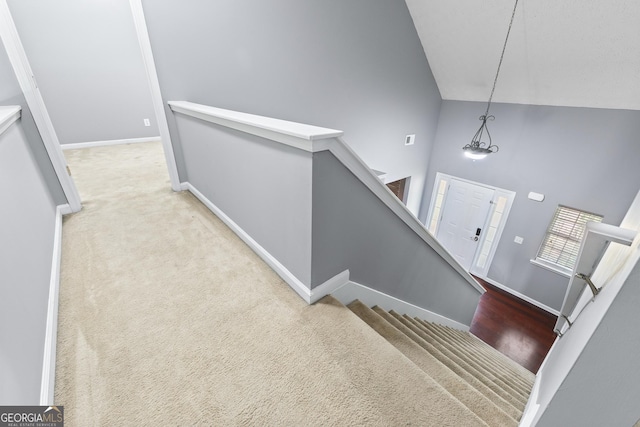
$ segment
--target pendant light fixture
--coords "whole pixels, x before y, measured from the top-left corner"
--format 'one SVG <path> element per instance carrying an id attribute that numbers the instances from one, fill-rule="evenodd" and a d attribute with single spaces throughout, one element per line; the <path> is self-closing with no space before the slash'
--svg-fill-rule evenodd
<path id="1" fill-rule="evenodd" d="M 512 26 L 518 4 L 518 0 L 516 0 L 509 25 L 493 84 L 485 113 L 478 118 L 483 122 L 480 127 L 473 137 L 471 142 L 462 148 L 466 157 L 476 160 L 485 158 L 489 154 L 495 153 L 499 151 L 499 147 L 493 144 L 487 125 L 487 121 L 492 121 L 496 118 L 489 114 L 490 107 L 504 56 L 509 36 Z M 482 140 L 486 132 L 486 140 Z"/>

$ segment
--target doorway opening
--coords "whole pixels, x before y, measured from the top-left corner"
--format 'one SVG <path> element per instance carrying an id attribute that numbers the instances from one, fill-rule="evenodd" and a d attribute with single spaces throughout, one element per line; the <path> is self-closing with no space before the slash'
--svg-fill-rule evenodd
<path id="1" fill-rule="evenodd" d="M 410 178 L 407 177 L 387 184 L 386 185 L 399 200 L 406 205 L 406 201 L 408 192 L 409 182 Z"/>
<path id="2" fill-rule="evenodd" d="M 515 196 L 515 192 L 471 181 L 437 172 L 426 224 L 428 229 L 436 238 L 460 263 L 469 272 L 480 277 L 486 277 L 505 225 Z"/>

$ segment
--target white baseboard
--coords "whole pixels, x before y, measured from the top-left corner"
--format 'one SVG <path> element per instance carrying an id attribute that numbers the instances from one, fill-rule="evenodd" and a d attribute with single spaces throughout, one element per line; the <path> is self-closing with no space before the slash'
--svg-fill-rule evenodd
<path id="1" fill-rule="evenodd" d="M 487 277 L 479 277 L 482 279 L 498 288 L 515 296 L 529 303 L 550 313 L 556 316 L 560 315 L 559 311 L 552 308 L 523 294 L 508 287 L 507 286 Z"/>
<path id="2" fill-rule="evenodd" d="M 59 205 L 58 208 L 62 216 L 73 213 L 73 211 L 68 203 L 63 205 Z"/>
<path id="3" fill-rule="evenodd" d="M 160 136 L 156 136 L 152 137 L 136 138 L 114 140 L 96 141 L 76 143 L 61 144 L 62 150 L 78 149 L 94 147 L 102 146 L 115 145 L 125 144 L 140 143 L 156 141 L 160 141 Z"/>
<path id="4" fill-rule="evenodd" d="M 313 304 L 325 296 L 334 293 L 338 289 L 346 285 L 349 281 L 349 270 L 345 270 L 316 287 L 311 290 L 311 297 L 309 303 Z"/>
<path id="5" fill-rule="evenodd" d="M 465 332 L 469 330 L 469 326 L 445 317 L 381 292 L 351 281 L 334 292 L 331 295 L 346 305 L 357 299 L 370 307 L 377 305 L 385 310 L 393 310 L 401 314 L 405 314 L 425 320 L 454 328 Z"/>
<path id="6" fill-rule="evenodd" d="M 58 318 L 58 304 L 60 277 L 60 271 L 62 243 L 62 216 L 64 211 L 70 210 L 69 205 L 59 205 L 56 210 L 53 253 L 52 258 L 47 314 L 43 360 L 40 399 L 40 405 L 52 405 L 54 401 L 57 332 Z"/>
<path id="7" fill-rule="evenodd" d="M 312 303 L 312 291 L 264 248 L 259 244 L 237 224 L 190 183 L 185 182 L 180 184 L 183 190 L 188 190 L 219 218 L 266 263 L 302 298 L 308 303 Z"/>

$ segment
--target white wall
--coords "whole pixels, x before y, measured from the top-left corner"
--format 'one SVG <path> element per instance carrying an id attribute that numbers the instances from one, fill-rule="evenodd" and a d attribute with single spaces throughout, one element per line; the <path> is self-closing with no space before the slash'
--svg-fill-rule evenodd
<path id="1" fill-rule="evenodd" d="M 136 138 L 153 137 L 159 134 L 151 101 L 151 97 L 128 0 L 93 1 L 79 0 L 65 0 L 50 2 L 31 0 L 9 0 L 9 7 L 61 144 Z M 144 118 L 150 119 L 151 127 L 144 127 Z"/>

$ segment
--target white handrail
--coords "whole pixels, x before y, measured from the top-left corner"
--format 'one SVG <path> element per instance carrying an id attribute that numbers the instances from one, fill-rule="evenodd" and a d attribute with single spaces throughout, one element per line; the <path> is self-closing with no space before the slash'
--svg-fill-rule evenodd
<path id="1" fill-rule="evenodd" d="M 434 237 L 411 211 L 382 183 L 375 173 L 342 139 L 343 131 L 303 124 L 212 107 L 185 101 L 169 101 L 168 103 L 172 111 L 275 141 L 309 152 L 329 151 L 340 161 L 389 208 L 427 244 L 464 278 L 475 289 L 482 294 L 486 291 L 442 245 Z"/>
<path id="2" fill-rule="evenodd" d="M 570 279 L 560 313 L 554 329 L 561 336 L 573 324 L 589 301 L 593 299 L 600 290 L 597 286 L 601 287 L 606 284 L 592 284 L 590 277 L 592 272 L 596 267 L 597 257 L 602 254 L 602 245 L 606 242 L 618 243 L 628 246 L 632 244 L 638 232 L 603 223 L 590 222 L 586 224 L 585 232 L 578 255 L 577 261 Z M 588 284 L 594 286 L 593 290 L 585 286 Z"/>
<path id="3" fill-rule="evenodd" d="M 0 106 L 0 135 L 9 128 L 9 126 L 19 118 L 21 114 L 21 106 Z"/>

